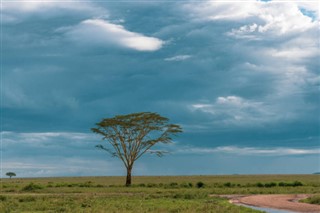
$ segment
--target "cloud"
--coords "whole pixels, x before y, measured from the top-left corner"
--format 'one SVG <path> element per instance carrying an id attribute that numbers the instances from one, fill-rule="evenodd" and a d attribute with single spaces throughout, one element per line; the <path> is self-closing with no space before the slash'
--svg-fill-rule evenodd
<path id="1" fill-rule="evenodd" d="M 99 175 L 118 174 L 122 174 L 123 170 L 119 162 L 112 162 L 102 159 L 90 158 L 84 156 L 78 157 L 68 157 L 62 156 L 58 158 L 50 158 L 42 157 L 40 161 L 38 157 L 38 159 L 26 158 L 16 158 L 4 159 L 2 163 L 2 169 L 4 173 L 8 171 L 14 171 L 18 177 L 46 177 L 69 176 L 90 176 L 94 175 L 99 176 Z"/>
<path id="2" fill-rule="evenodd" d="M 183 5 L 185 9 L 194 12 L 190 14 L 195 18 L 205 20 L 234 20 L 246 18 L 250 17 L 258 13 L 257 8 L 258 10 L 259 4 L 256 0 L 248 0 L 250 1 L 235 3 L 237 2 L 219 1 L 206 1 L 195 4 L 191 3 Z"/>
<path id="3" fill-rule="evenodd" d="M 19 23 L 33 17 L 44 18 L 44 19 L 64 16 L 68 16 L 99 17 L 108 17 L 108 13 L 106 9 L 95 5 L 90 2 L 76 2 L 68 1 L 70 2 L 48 1 L 21 1 L 17 2 L 3 1 L 1 10 L 2 14 L 2 19 L 3 23 L 8 24 Z"/>
<path id="4" fill-rule="evenodd" d="M 280 11 L 270 4 L 250 1 L 238 4 L 234 2 L 224 5 L 218 1 L 202 2 L 142 4 L 138 2 L 127 4 L 104 2 L 87 3 L 96 8 L 92 12 L 74 8 L 85 2 L 78 2 L 73 6 L 38 6 L 34 9 L 18 11 L 13 7 L 3 15 L 15 17 L 17 25 L 3 24 L 3 80 L 2 91 L 3 129 L 12 132 L 4 141 L 3 158 L 12 163 L 16 162 L 39 165 L 29 159 L 34 159 L 44 164 L 62 158 L 58 165 L 63 165 L 63 160 L 71 156 L 88 161 L 105 157 L 106 153 L 97 151 L 94 147 L 101 139 L 93 138 L 81 139 L 80 131 L 87 132 L 100 118 L 140 111 L 155 111 L 182 125 L 185 132 L 178 137 L 181 142 L 198 147 L 246 147 L 260 149 L 265 146 L 272 150 L 276 146 L 308 149 L 317 145 L 319 137 L 319 101 L 319 63 L 318 30 L 314 25 L 315 20 L 311 6 L 300 13 L 302 6 L 295 7 L 288 1 L 288 7 L 283 6 L 284 2 L 279 3 Z M 186 163 L 190 155 L 172 155 L 168 160 L 172 173 L 198 170 L 201 174 L 199 156 L 193 156 L 194 167 Z M 159 160 L 157 167 L 151 163 L 156 161 L 147 161 L 146 174 L 152 170 L 164 171 L 163 162 Z M 207 157 L 222 156 L 220 168 L 232 171 L 224 161 L 234 156 L 223 153 Z M 302 170 L 291 165 L 291 172 L 311 171 L 312 163 L 304 164 L 308 166 Z M 315 137 L 313 141 L 284 141 L 293 138 L 304 138 Z M 248 164 L 241 160 L 239 170 L 246 169 Z M 279 166 L 269 172 L 282 171 L 283 167 Z M 256 158 L 247 155 L 249 165 Z M 123 41 L 130 37 L 134 46 Z M 293 156 L 283 163 L 290 166 Z M 249 172 L 260 172 L 260 165 Z M 291 21 L 298 19 L 296 29 Z M 151 54 L 142 52 L 147 50 L 156 51 Z M 180 170 L 180 165 L 185 165 L 186 170 Z M 172 164 L 180 159 L 182 164 Z M 211 174 L 221 170 L 211 169 Z M 135 40 L 140 37 L 143 45 Z M 310 162 L 316 158 L 308 156 Z M 106 13 L 110 14 L 107 18 L 102 16 Z M 143 43 L 149 37 L 149 43 Z M 290 12 L 298 17 L 291 17 Z M 305 22 L 305 27 L 300 22 Z"/>
<path id="5" fill-rule="evenodd" d="M 58 31 L 65 31 L 66 36 L 75 42 L 80 44 L 97 45 L 109 46 L 112 45 L 135 50 L 140 51 L 154 51 L 158 50 L 163 46 L 164 42 L 157 38 L 145 36 L 136 32 L 132 32 L 127 30 L 121 25 L 114 24 L 102 19 L 89 19 L 82 22 L 76 26 L 70 27 L 65 29 L 61 29 Z"/>
<path id="6" fill-rule="evenodd" d="M 106 153 L 98 150 L 94 147 L 102 140 L 93 133 L 65 132 L 1 132 L 2 144 L 2 167 L 4 172 L 9 171 L 15 171 L 19 177 L 38 177 L 80 175 L 95 175 L 120 174 L 124 171 L 120 161 L 111 159 L 106 160 Z"/>
<path id="7" fill-rule="evenodd" d="M 262 102 L 257 101 L 247 100 L 241 97 L 235 96 L 228 96 L 224 97 L 218 97 L 213 104 L 202 103 L 192 104 L 190 108 L 192 110 L 196 110 L 204 112 L 209 114 L 214 117 L 218 118 L 219 122 L 229 125 L 246 125 L 261 124 L 267 122 L 273 122 L 278 121 L 281 115 L 277 115 L 273 108 Z"/>
<path id="8" fill-rule="evenodd" d="M 192 57 L 191 55 L 179 55 L 175 56 L 163 59 L 166 61 L 183 61 L 188 59 Z"/>
<path id="9" fill-rule="evenodd" d="M 223 153 L 227 154 L 244 155 L 248 155 L 269 156 L 276 156 L 297 155 L 319 155 L 320 153 L 320 149 L 306 149 L 288 148 L 278 147 L 270 148 L 248 147 L 226 146 L 220 146 L 222 147 L 210 148 L 199 148 L 195 147 L 191 148 L 180 149 L 175 152 L 186 154 L 186 153 L 191 154 L 208 154 Z"/>
<path id="10" fill-rule="evenodd" d="M 313 28 L 317 28 L 318 23 L 308 16 L 304 15 L 299 7 L 311 9 L 311 7 L 316 5 L 315 1 L 310 4 L 302 4 L 297 1 L 293 2 L 271 1 L 267 2 L 259 1 L 255 1 L 237 2 L 209 1 L 207 2 L 203 2 L 197 5 L 186 4 L 185 8 L 196 14 L 196 17 L 204 20 L 215 21 L 228 21 L 238 23 L 249 22 L 249 23 L 238 28 L 234 28 L 226 34 L 237 38 L 254 39 L 258 39 L 283 36 L 284 35 L 291 35 L 295 33 L 301 33 Z"/>
<path id="11" fill-rule="evenodd" d="M 73 132 L 20 132 L 2 131 L 1 134 L 3 145 L 3 147 L 10 147 L 18 145 L 23 146 L 41 147 L 45 147 L 46 145 L 50 145 L 58 147 L 61 146 L 86 146 L 91 143 L 95 141 L 96 142 L 98 141 L 98 137 L 93 134 Z M 68 141 L 68 144 L 65 144 L 65 141 Z"/>

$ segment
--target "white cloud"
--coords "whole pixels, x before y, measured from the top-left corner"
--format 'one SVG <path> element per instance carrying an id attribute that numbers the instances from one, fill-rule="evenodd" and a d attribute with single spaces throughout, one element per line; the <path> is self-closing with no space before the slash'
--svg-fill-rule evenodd
<path id="1" fill-rule="evenodd" d="M 275 122 L 282 116 L 277 114 L 273 108 L 262 102 L 244 99 L 244 98 L 236 96 L 227 96 L 225 97 L 218 97 L 213 104 L 204 103 L 206 104 L 199 103 L 191 105 L 190 109 L 193 111 L 198 110 L 209 114 L 212 116 L 217 118 L 216 122 L 219 122 L 220 124 L 233 125 L 249 125 L 262 124 L 266 122 Z"/>
<path id="2" fill-rule="evenodd" d="M 192 57 L 191 55 L 179 55 L 175 56 L 163 59 L 166 61 L 183 61 L 188 59 Z"/>
<path id="3" fill-rule="evenodd" d="M 55 145 L 66 145 L 64 141 L 68 141 L 71 144 L 77 144 L 92 143 L 92 141 L 97 141 L 98 137 L 94 134 L 85 133 L 71 132 L 16 132 L 4 131 L 0 133 L 2 138 L 3 145 L 4 147 L 9 146 L 20 144 L 21 145 L 33 146 L 37 147 L 46 145 L 50 144 Z"/>
<path id="4" fill-rule="evenodd" d="M 234 20 L 246 18 L 250 17 L 258 13 L 257 9 L 259 8 L 259 3 L 254 0 L 249 0 L 244 2 L 216 1 L 211 1 L 197 2 L 196 4 L 192 3 L 186 4 L 184 8 L 192 12 L 191 15 L 198 19 L 209 20 Z"/>
<path id="5" fill-rule="evenodd" d="M 248 24 L 233 29 L 227 34 L 239 38 L 261 39 L 266 37 L 275 36 L 292 35 L 290 34 L 304 32 L 310 29 L 318 27 L 318 23 L 310 17 L 305 15 L 301 12 L 300 8 L 305 8 L 309 10 L 313 7 L 312 11 L 317 11 L 316 2 L 312 2 L 304 4 L 297 1 L 292 2 L 286 1 L 271 1 L 269 2 L 255 1 L 237 2 L 211 1 L 203 2 L 196 5 L 192 4 L 187 4 L 185 8 L 193 13 L 196 18 L 204 20 L 218 21 L 219 20 L 226 20 L 239 23 L 248 22 Z"/>
<path id="6" fill-rule="evenodd" d="M 121 25 L 114 24 L 102 19 L 89 19 L 80 23 L 79 25 L 63 29 L 59 29 L 59 31 L 64 31 L 67 36 L 75 42 L 81 44 L 110 46 L 111 45 L 132 49 L 139 51 L 155 51 L 159 49 L 163 46 L 164 42 L 157 38 L 145 36 L 136 32 L 132 32 L 127 30 Z"/>
<path id="7" fill-rule="evenodd" d="M 8 1 L 3 1 L 1 11 L 3 14 L 2 19 L 3 23 L 15 23 L 20 22 L 31 16 L 36 16 L 39 18 L 50 18 L 59 16 L 64 15 L 73 15 L 78 14 L 82 16 L 107 17 L 108 13 L 105 8 L 98 7 L 93 4 L 89 2 L 84 2 L 70 1 L 66 2 L 56 1 L 16 1 L 12 2 Z"/>
<path id="8" fill-rule="evenodd" d="M 177 153 L 190 154 L 205 154 L 224 153 L 228 154 L 247 155 L 269 156 L 274 156 L 295 155 L 315 155 L 320 154 L 320 149 L 301 149 L 295 148 L 273 147 L 269 148 L 249 147 L 248 147 L 226 146 L 220 146 L 222 147 L 210 148 L 197 148 L 195 147 L 183 148 L 176 151 Z"/>

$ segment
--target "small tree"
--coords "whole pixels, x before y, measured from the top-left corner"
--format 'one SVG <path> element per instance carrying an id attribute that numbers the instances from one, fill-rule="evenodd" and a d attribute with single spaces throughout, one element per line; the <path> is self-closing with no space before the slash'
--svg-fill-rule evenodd
<path id="1" fill-rule="evenodd" d="M 136 113 L 125 115 L 119 115 L 112 118 L 106 118 L 96 124 L 97 128 L 92 128 L 92 131 L 103 136 L 102 140 L 107 140 L 111 147 L 109 148 L 102 145 L 97 145 L 96 147 L 103 150 L 120 159 L 124 164 L 127 171 L 126 186 L 131 186 L 131 174 L 134 163 L 137 160 L 148 151 L 155 154 L 160 157 L 166 152 L 164 151 L 151 151 L 150 148 L 159 143 L 165 143 L 163 144 L 171 143 L 171 136 L 176 134 L 182 132 L 182 128 L 178 125 L 168 123 L 169 119 L 161 116 L 157 113 L 145 112 Z"/>
<path id="2" fill-rule="evenodd" d="M 10 179 L 14 176 L 15 176 L 17 175 L 13 172 L 7 172 L 6 175 L 10 177 Z"/>

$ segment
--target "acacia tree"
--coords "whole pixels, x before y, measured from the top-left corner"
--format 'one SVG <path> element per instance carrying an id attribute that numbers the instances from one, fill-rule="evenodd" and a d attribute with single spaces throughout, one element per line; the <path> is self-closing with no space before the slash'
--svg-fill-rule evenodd
<path id="1" fill-rule="evenodd" d="M 96 147 L 103 150 L 120 159 L 124 164 L 127 171 L 126 186 L 131 186 L 131 174 L 134 163 L 146 152 L 153 153 L 160 157 L 166 152 L 164 151 L 153 151 L 149 149 L 159 143 L 168 144 L 173 139 L 170 137 L 178 133 L 182 132 L 182 128 L 178 125 L 174 124 L 169 124 L 169 119 L 161 116 L 157 113 L 145 112 L 139 112 L 141 113 L 136 113 L 124 115 L 119 115 L 112 118 L 106 118 L 96 124 L 96 128 L 92 128 L 91 130 L 96 133 L 102 135 L 102 140 L 106 140 L 109 146 L 97 145 Z"/>
<path id="2" fill-rule="evenodd" d="M 12 176 L 16 176 L 17 175 L 13 172 L 7 172 L 6 175 L 10 177 L 10 180 Z"/>

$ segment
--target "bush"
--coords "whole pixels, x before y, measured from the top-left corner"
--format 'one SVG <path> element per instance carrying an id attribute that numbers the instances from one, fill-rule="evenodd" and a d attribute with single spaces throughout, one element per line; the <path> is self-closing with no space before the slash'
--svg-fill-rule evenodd
<path id="1" fill-rule="evenodd" d="M 179 184 L 178 186 L 178 183 L 174 182 L 171 182 L 168 186 L 170 188 L 178 188 Z"/>
<path id="2" fill-rule="evenodd" d="M 7 197 L 2 195 L 0 195 L 0 201 L 6 201 L 7 199 Z"/>
<path id="3" fill-rule="evenodd" d="M 299 181 L 295 181 L 291 183 L 279 182 L 278 186 L 285 187 L 290 187 L 291 186 L 292 187 L 303 186 L 303 183 Z"/>
<path id="4" fill-rule="evenodd" d="M 202 182 L 200 181 L 196 183 L 197 188 L 203 188 L 205 184 Z"/>
<path id="5" fill-rule="evenodd" d="M 279 182 L 278 185 L 279 186 L 283 187 L 286 186 L 286 183 L 282 182 Z"/>
<path id="6" fill-rule="evenodd" d="M 229 182 L 226 183 L 222 184 L 226 187 L 232 187 L 234 185 Z"/>
<path id="7" fill-rule="evenodd" d="M 34 191 L 39 189 L 43 189 L 44 187 L 40 185 L 37 185 L 33 183 L 31 183 L 27 185 L 21 190 L 24 191 Z"/>
<path id="8" fill-rule="evenodd" d="M 265 183 L 264 186 L 268 188 L 277 186 L 277 183 L 273 182 L 269 182 L 271 183 Z"/>
<path id="9" fill-rule="evenodd" d="M 264 184 L 263 184 L 259 182 L 255 184 L 257 185 L 255 186 L 260 187 L 264 187 Z"/>
<path id="10" fill-rule="evenodd" d="M 299 186 L 303 186 L 303 183 L 299 181 L 294 181 L 292 185 L 294 187 Z"/>

